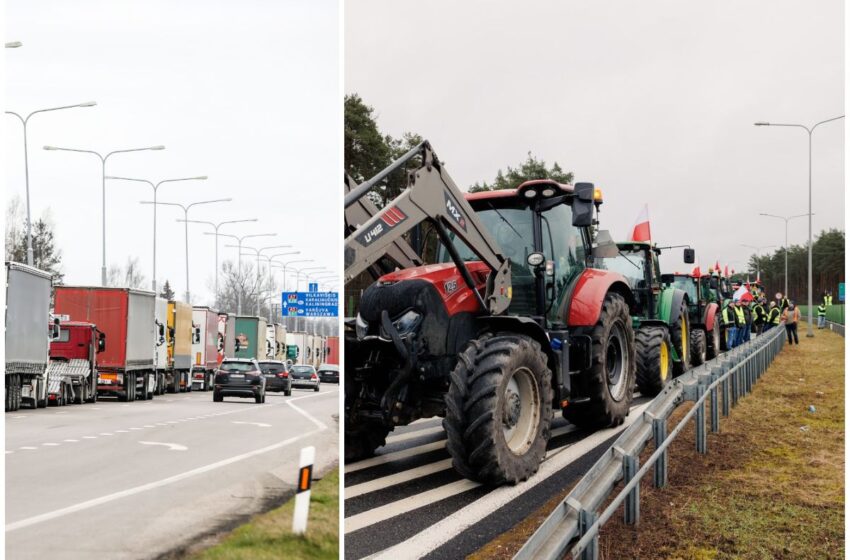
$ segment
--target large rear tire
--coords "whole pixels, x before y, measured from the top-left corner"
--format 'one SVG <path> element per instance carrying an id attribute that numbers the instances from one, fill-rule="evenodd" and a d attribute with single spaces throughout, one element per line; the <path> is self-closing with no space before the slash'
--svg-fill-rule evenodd
<path id="1" fill-rule="evenodd" d="M 672 377 L 673 365 L 670 336 L 666 328 L 649 326 L 639 328 L 635 334 L 636 372 L 636 385 L 642 395 L 651 397 L 659 394 L 668 380 Z"/>
<path id="2" fill-rule="evenodd" d="M 680 308 L 678 319 L 670 325 L 670 335 L 672 344 L 679 359 L 678 361 L 674 360 L 674 374 L 678 376 L 690 369 L 690 356 L 691 352 L 690 329 L 687 304 L 683 301 Z"/>
<path id="3" fill-rule="evenodd" d="M 582 373 L 588 401 L 577 405 L 570 405 L 563 410 L 564 417 L 572 423 L 585 428 L 605 428 L 622 424 L 629 411 L 635 386 L 636 376 L 635 344 L 629 308 L 622 296 L 615 293 L 607 293 L 596 325 L 588 329 L 577 329 L 577 331 L 588 334 L 592 340 L 591 351 L 591 368 Z"/>
<path id="4" fill-rule="evenodd" d="M 506 334 L 472 342 L 462 354 L 452 374 L 449 389 L 446 395 L 446 417 L 442 423 L 447 433 L 447 447 L 456 470 L 464 476 L 492 485 L 515 484 L 525 480 L 537 472 L 545 454 L 550 432 L 552 393 L 551 376 L 546 357 L 536 341 L 523 335 Z"/>
<path id="5" fill-rule="evenodd" d="M 691 331 L 691 364 L 694 366 L 702 365 L 707 359 L 707 341 L 706 332 L 700 328 Z"/>
<path id="6" fill-rule="evenodd" d="M 715 316 L 713 327 L 711 331 L 711 335 L 707 341 L 707 351 L 706 356 L 708 361 L 718 356 L 722 350 L 722 341 L 719 317 Z"/>

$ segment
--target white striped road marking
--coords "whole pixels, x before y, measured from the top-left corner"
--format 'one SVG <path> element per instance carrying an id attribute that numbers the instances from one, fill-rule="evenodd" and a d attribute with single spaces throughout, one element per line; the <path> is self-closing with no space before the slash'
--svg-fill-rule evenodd
<path id="1" fill-rule="evenodd" d="M 446 444 L 445 440 L 431 443 L 399 451 L 377 456 L 357 462 L 346 465 L 344 471 L 345 474 L 388 463 L 396 460 L 410 457 L 428 452 L 445 448 Z"/>
<path id="2" fill-rule="evenodd" d="M 25 450 L 36 450 L 39 448 L 32 446 L 23 446 L 18 449 Z"/>
<path id="3" fill-rule="evenodd" d="M 45 446 L 57 446 L 62 445 L 59 443 L 47 442 L 40 445 Z"/>
<path id="4" fill-rule="evenodd" d="M 264 423 L 260 422 L 256 422 L 236 421 L 232 421 L 233 424 L 248 425 L 253 425 L 258 427 L 267 428 L 271 427 L 271 424 Z"/>
<path id="5" fill-rule="evenodd" d="M 83 439 L 97 439 L 97 436 L 83 436 Z"/>
<path id="6" fill-rule="evenodd" d="M 534 486 L 541 483 L 609 438 L 621 432 L 636 420 L 641 417 L 644 409 L 649 405 L 649 402 L 632 408 L 629 415 L 621 426 L 596 432 L 569 446 L 567 451 L 550 460 L 542 462 L 539 472 L 528 480 L 514 486 L 502 486 L 439 521 L 401 543 L 372 555 L 370 559 L 390 560 L 401 557 L 418 558 L 436 549 L 503 506 L 515 500 Z M 346 533 L 348 526 L 346 519 Z"/>
<path id="7" fill-rule="evenodd" d="M 404 498 L 350 517 L 345 518 L 345 535 L 350 533 L 388 519 L 404 514 L 419 508 L 456 495 L 481 486 L 481 484 L 467 479 L 463 479 L 440 487 Z"/>
<path id="8" fill-rule="evenodd" d="M 128 433 L 128 430 L 117 430 L 114 432 L 119 433 Z"/>
<path id="9" fill-rule="evenodd" d="M 155 446 L 164 446 L 169 448 L 169 451 L 185 451 L 188 449 L 185 445 L 173 443 L 142 441 L 138 441 L 139 444 Z"/>
<path id="10" fill-rule="evenodd" d="M 144 428 L 152 428 L 156 426 L 153 425 L 144 425 Z"/>
<path id="11" fill-rule="evenodd" d="M 444 433 L 444 429 L 441 425 L 436 427 L 394 435 L 390 435 L 386 438 L 387 444 L 395 443 L 405 441 L 439 433 Z"/>
<path id="12" fill-rule="evenodd" d="M 99 435 L 104 436 L 111 436 L 115 434 L 108 432 L 101 432 L 103 433 L 99 433 Z"/>
<path id="13" fill-rule="evenodd" d="M 344 488 L 344 493 L 345 499 L 353 498 L 365 494 L 403 483 L 418 478 L 424 477 L 439 472 L 452 469 L 452 459 L 446 459 L 411 469 Z"/>
<path id="14" fill-rule="evenodd" d="M 244 460 L 259 455 L 282 448 L 302 439 L 307 439 L 325 428 L 320 428 L 256 450 L 238 455 L 188 471 L 170 477 L 90 500 L 8 524 L 5 526 L 6 533 L 81 511 L 119 499 L 161 487 Z M 290 400 L 286 403 L 300 413 L 318 425 L 325 426 L 323 424 L 295 405 Z M 339 391 L 327 391 L 321 395 L 331 395 Z"/>
<path id="15" fill-rule="evenodd" d="M 80 440 L 74 439 L 65 439 L 64 442 L 74 443 L 79 441 Z"/>
<path id="16" fill-rule="evenodd" d="M 137 427 L 132 427 L 129 429 L 135 431 L 144 429 L 145 428 Z"/>

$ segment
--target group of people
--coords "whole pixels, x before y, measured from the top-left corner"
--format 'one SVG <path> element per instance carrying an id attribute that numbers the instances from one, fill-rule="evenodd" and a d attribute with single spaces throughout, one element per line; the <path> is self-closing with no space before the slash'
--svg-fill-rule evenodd
<path id="1" fill-rule="evenodd" d="M 776 294 L 775 299 L 767 303 L 764 293 L 757 287 L 753 287 L 750 292 L 750 297 L 745 301 L 741 298 L 729 298 L 722 312 L 722 323 L 726 330 L 727 349 L 731 349 L 750 340 L 751 334 L 760 334 L 780 324 L 785 324 L 787 340 L 789 344 L 799 344 L 797 328 L 801 315 L 794 301 L 790 300 L 780 292 Z M 819 329 L 825 328 L 827 308 L 832 304 L 832 297 L 831 292 L 825 292 L 822 302 L 817 308 L 818 324 Z"/>

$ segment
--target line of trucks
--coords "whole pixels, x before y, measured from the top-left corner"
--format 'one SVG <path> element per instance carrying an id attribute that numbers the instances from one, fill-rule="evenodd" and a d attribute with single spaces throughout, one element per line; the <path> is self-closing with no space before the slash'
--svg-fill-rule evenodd
<path id="1" fill-rule="evenodd" d="M 121 401 L 147 400 L 162 394 L 212 389 L 214 372 L 225 357 L 273 360 L 318 366 L 322 363 L 339 363 L 339 339 L 288 331 L 280 324 L 270 324 L 262 317 L 236 315 L 159 297 L 154 292 L 127 288 L 53 285 L 51 274 L 20 263 L 6 262 L 5 371 L 5 407 L 7 412 L 17 410 L 24 404 L 32 408 L 97 401 L 100 396 L 115 396 Z"/>

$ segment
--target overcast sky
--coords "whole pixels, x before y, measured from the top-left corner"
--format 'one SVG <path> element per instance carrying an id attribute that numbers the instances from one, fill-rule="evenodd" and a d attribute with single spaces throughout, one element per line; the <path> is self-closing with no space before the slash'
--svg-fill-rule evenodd
<path id="1" fill-rule="evenodd" d="M 49 208 L 55 225 L 67 283 L 99 285 L 101 264 L 101 167 L 94 155 L 43 151 L 46 145 L 107 151 L 163 144 L 167 150 L 115 155 L 107 161 L 107 174 L 150 179 L 208 175 L 210 180 L 163 185 L 158 200 L 184 203 L 232 196 L 234 201 L 191 209 L 189 218 L 214 221 L 259 217 L 259 223 L 224 226 L 220 231 L 238 234 L 273 232 L 278 237 L 254 240 L 254 246 L 289 244 L 303 257 L 338 271 L 340 230 L 340 101 L 338 10 L 336 1 L 180 1 L 150 0 L 142 2 L 7 0 L 5 25 L 6 41 L 23 41 L 23 48 L 5 50 L 5 85 L 6 109 L 22 112 L 95 100 L 97 107 L 34 115 L 29 125 L 30 184 L 34 220 Z M 152 198 L 152 188 L 141 183 L 107 182 L 107 264 L 125 264 L 128 256 L 138 256 L 149 283 L 152 271 L 152 208 L 138 203 Z M 179 208 L 159 207 L 157 273 L 160 284 L 167 278 L 178 295 L 185 291 L 184 253 L 183 212 Z M 214 237 L 202 235 L 207 226 L 189 225 L 192 299 L 206 303 L 212 296 Z M 21 125 L 15 118 L 4 117 L 6 197 L 24 196 L 24 168 Z M 220 259 L 235 259 L 236 250 L 223 247 L 229 240 L 221 239 Z"/>
<path id="2" fill-rule="evenodd" d="M 604 191 L 601 224 L 619 239 L 628 235 L 643 204 L 649 204 L 653 240 L 665 245 L 691 243 L 703 268 L 717 260 L 741 271 L 751 251 L 739 245 L 783 245 L 784 222 L 758 216 L 759 212 L 790 216 L 807 212 L 807 135 L 802 129 L 753 127 L 755 120 L 810 124 L 844 114 L 844 10 L 842 1 L 786 1 L 513 2 L 436 0 L 426 4 L 380 0 L 360 0 L 345 5 L 345 91 L 359 93 L 376 111 L 380 128 L 390 134 L 414 131 L 429 139 L 459 186 L 493 178 L 499 168 L 520 163 L 528 153 L 575 172 L 575 180 L 593 182 Z M 813 146 L 813 229 L 844 228 L 844 120 L 817 128 Z M 790 222 L 789 242 L 804 243 L 808 232 L 805 218 Z M 665 269 L 685 269 L 679 249 L 661 258 Z"/>

